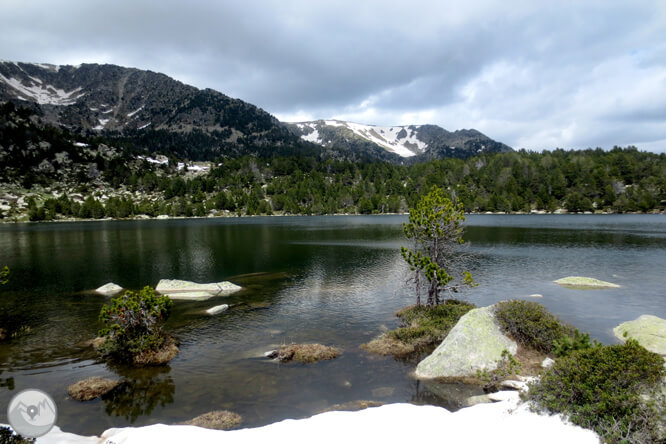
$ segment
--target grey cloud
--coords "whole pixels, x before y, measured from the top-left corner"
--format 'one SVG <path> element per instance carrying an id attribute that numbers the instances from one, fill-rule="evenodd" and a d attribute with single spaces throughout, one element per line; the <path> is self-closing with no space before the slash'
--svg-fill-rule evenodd
<path id="1" fill-rule="evenodd" d="M 588 142 L 587 135 L 606 141 L 605 133 L 626 140 L 639 140 L 641 123 L 654 123 L 653 140 L 666 140 L 666 123 L 660 121 L 666 100 L 662 89 L 655 92 L 655 102 L 644 109 L 632 102 L 623 112 L 612 109 L 612 99 L 629 100 L 621 91 L 632 87 L 646 72 L 666 71 L 666 4 L 659 1 L 551 2 L 482 0 L 478 2 L 397 1 L 272 1 L 250 0 L 242 2 L 149 0 L 94 2 L 82 0 L 41 1 L 5 0 L 0 4 L 0 59 L 55 63 L 106 62 L 163 72 L 198 87 L 209 87 L 248 101 L 276 114 L 305 113 L 321 118 L 348 113 L 366 113 L 384 121 L 411 115 L 436 115 L 442 120 L 431 122 L 452 129 L 449 123 L 466 116 L 471 120 L 462 126 L 475 127 L 513 146 L 522 140 L 536 144 L 539 134 L 566 134 L 573 121 L 599 128 L 559 142 L 576 146 Z M 623 68 L 617 60 L 633 54 L 635 64 Z M 607 109 L 597 109 L 588 102 L 598 102 Z M 625 132 L 618 134 L 613 129 L 619 127 Z"/>

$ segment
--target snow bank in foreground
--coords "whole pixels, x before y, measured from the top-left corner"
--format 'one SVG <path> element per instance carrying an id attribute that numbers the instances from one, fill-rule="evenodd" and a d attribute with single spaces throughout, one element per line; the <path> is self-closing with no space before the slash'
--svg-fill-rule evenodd
<path id="1" fill-rule="evenodd" d="M 181 443 L 259 443 L 263 442 L 296 444 L 301 443 L 350 443 L 363 442 L 396 443 L 403 444 L 409 442 L 424 443 L 435 442 L 458 443 L 494 443 L 531 444 L 537 442 L 543 444 L 554 443 L 598 444 L 598 438 L 595 433 L 563 422 L 559 416 L 543 416 L 530 412 L 525 404 L 518 406 L 517 392 L 510 400 L 491 404 L 481 404 L 452 413 L 440 407 L 405 404 L 391 404 L 355 412 L 327 412 L 307 419 L 283 421 L 262 427 L 229 431 L 218 431 L 189 426 L 169 426 L 160 424 L 136 428 L 109 429 L 100 437 L 80 437 L 62 432 L 55 428 L 47 435 L 37 440 L 37 444 L 55 444 L 65 443 L 82 444 Z"/>

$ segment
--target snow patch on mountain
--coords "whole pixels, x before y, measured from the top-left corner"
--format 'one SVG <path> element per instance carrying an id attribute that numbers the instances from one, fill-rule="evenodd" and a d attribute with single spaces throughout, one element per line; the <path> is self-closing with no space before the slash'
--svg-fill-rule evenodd
<path id="1" fill-rule="evenodd" d="M 326 120 L 324 121 L 304 122 L 294 123 L 298 128 L 305 133 L 301 135 L 301 139 L 311 142 L 324 145 L 328 142 L 321 137 L 322 128 L 331 127 L 336 129 L 345 128 L 351 131 L 356 136 L 378 145 L 390 152 L 397 154 L 402 157 L 411 157 L 424 152 L 428 145 L 416 137 L 420 126 L 379 126 L 367 125 L 337 120 Z"/>
<path id="2" fill-rule="evenodd" d="M 0 80 L 18 92 L 17 98 L 25 101 L 30 100 L 34 101 L 40 104 L 44 104 L 65 106 L 74 104 L 76 100 L 85 95 L 85 93 L 74 95 L 80 92 L 82 88 L 80 87 L 68 92 L 50 85 L 46 85 L 40 80 L 30 77 L 32 81 L 30 85 L 26 85 L 19 80 L 13 77 L 8 78 L 0 73 Z"/>

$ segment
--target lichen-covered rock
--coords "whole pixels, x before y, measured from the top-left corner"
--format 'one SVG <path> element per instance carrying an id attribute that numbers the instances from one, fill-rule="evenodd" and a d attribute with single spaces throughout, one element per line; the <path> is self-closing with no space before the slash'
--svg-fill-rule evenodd
<path id="1" fill-rule="evenodd" d="M 477 371 L 484 370 L 491 371 L 497 368 L 498 361 L 502 360 L 502 353 L 505 349 L 514 356 L 517 351 L 517 344 L 502 333 L 493 313 L 493 307 L 490 306 L 471 310 L 462 317 L 435 351 L 418 364 L 415 374 L 419 378 L 458 377 L 475 376 Z"/>
<path id="2" fill-rule="evenodd" d="M 621 286 L 616 284 L 592 278 L 586 277 L 571 276 L 563 278 L 553 281 L 557 284 L 568 288 L 581 289 L 603 289 L 618 288 Z"/>
<path id="3" fill-rule="evenodd" d="M 124 289 L 123 288 L 116 284 L 112 282 L 110 282 L 96 289 L 95 292 L 96 292 L 103 295 L 114 295 L 122 291 Z"/>
<path id="4" fill-rule="evenodd" d="M 155 289 L 160 294 L 169 296 L 172 299 L 203 300 L 211 298 L 215 296 L 226 295 L 234 293 L 242 289 L 241 287 L 232 283 L 227 281 L 215 283 L 207 283 L 203 284 L 194 282 L 174 279 L 161 279 L 158 283 Z"/>
<path id="5" fill-rule="evenodd" d="M 613 332 L 616 337 L 622 341 L 626 341 L 630 337 L 636 340 L 644 347 L 648 350 L 661 355 L 666 356 L 666 320 L 652 315 L 643 315 L 632 321 L 625 322 L 614 328 Z"/>

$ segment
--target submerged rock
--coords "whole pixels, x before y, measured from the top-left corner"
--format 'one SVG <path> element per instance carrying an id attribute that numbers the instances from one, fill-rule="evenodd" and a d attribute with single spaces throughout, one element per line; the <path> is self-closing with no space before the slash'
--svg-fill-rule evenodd
<path id="1" fill-rule="evenodd" d="M 305 363 L 312 363 L 324 360 L 332 360 L 342 352 L 337 348 L 320 344 L 291 344 L 289 345 L 283 345 L 279 348 L 266 356 L 277 360 L 281 362 L 286 362 L 293 361 Z"/>
<path id="2" fill-rule="evenodd" d="M 618 288 L 621 286 L 616 284 L 587 277 L 570 276 L 556 280 L 554 283 L 568 288 L 579 289 L 603 289 Z"/>
<path id="3" fill-rule="evenodd" d="M 338 404 L 333 405 L 324 409 L 319 412 L 320 413 L 335 411 L 358 411 L 363 410 L 368 408 L 377 407 L 384 405 L 384 403 L 378 401 L 364 400 L 357 400 L 359 401 L 354 401 Z"/>
<path id="4" fill-rule="evenodd" d="M 642 346 L 648 350 L 661 355 L 666 356 L 666 320 L 652 315 L 643 315 L 632 321 L 625 322 L 614 328 L 613 331 L 614 335 L 623 342 L 630 338 L 637 340 Z"/>
<path id="5" fill-rule="evenodd" d="M 215 315 L 223 312 L 227 310 L 228 310 L 229 306 L 228 304 L 222 304 L 210 308 L 206 310 L 206 313 L 210 315 Z"/>
<path id="6" fill-rule="evenodd" d="M 211 298 L 215 296 L 226 295 L 235 293 L 243 288 L 228 281 L 213 283 L 207 283 L 203 284 L 194 282 L 174 279 L 161 279 L 158 283 L 155 289 L 158 293 L 169 296 L 172 299 L 199 300 L 203 300 Z"/>
<path id="7" fill-rule="evenodd" d="M 491 371 L 497 368 L 498 363 L 502 358 L 502 353 L 505 349 L 514 356 L 517 352 L 517 344 L 503 333 L 496 321 L 492 306 L 471 310 L 460 318 L 458 322 L 451 330 L 447 336 L 434 352 L 419 363 L 414 374 L 419 378 L 458 377 L 475 376 L 478 371 L 484 370 Z"/>
<path id="8" fill-rule="evenodd" d="M 80 401 L 88 401 L 104 395 L 116 387 L 120 382 L 119 380 L 97 377 L 91 377 L 71 385 L 67 389 L 69 396 L 74 399 Z"/>
<path id="9" fill-rule="evenodd" d="M 123 288 L 116 284 L 112 282 L 107 283 L 95 290 L 96 293 L 104 295 L 114 295 L 121 292 Z"/>
<path id="10" fill-rule="evenodd" d="M 185 425 L 192 425 L 209 429 L 218 430 L 229 430 L 237 427 L 242 421 L 242 417 L 236 413 L 224 410 L 214 411 L 208 412 L 180 424 Z"/>

